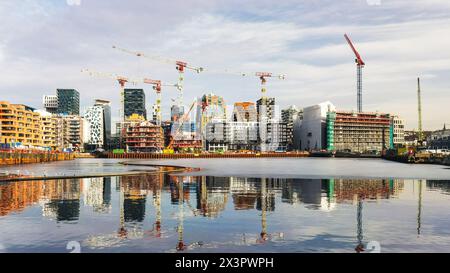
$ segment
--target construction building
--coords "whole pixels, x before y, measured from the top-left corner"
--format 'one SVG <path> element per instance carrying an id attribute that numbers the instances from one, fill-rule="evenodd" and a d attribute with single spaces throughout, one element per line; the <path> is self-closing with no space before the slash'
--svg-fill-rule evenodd
<path id="1" fill-rule="evenodd" d="M 232 117 L 232 121 L 235 122 L 257 122 L 257 110 L 255 104 L 256 103 L 248 102 L 239 102 L 234 104 L 234 107 Z"/>
<path id="2" fill-rule="evenodd" d="M 130 116 L 124 121 L 116 123 L 116 134 L 119 138 L 119 144 L 120 148 L 126 148 L 126 144 L 125 142 L 127 130 L 129 127 L 134 126 L 145 121 L 145 118 L 142 116 L 137 114 L 133 114 Z"/>
<path id="3" fill-rule="evenodd" d="M 137 114 L 144 117 L 146 120 L 147 118 L 147 114 L 145 100 L 145 94 L 143 89 L 125 89 L 124 92 L 124 118 L 126 119 L 132 115 Z"/>
<path id="4" fill-rule="evenodd" d="M 327 114 L 327 150 L 332 151 L 338 151 L 364 153 L 379 153 L 386 149 L 392 148 L 393 140 L 393 134 L 391 134 L 391 115 L 387 114 L 371 113 L 363 113 L 336 111 L 329 111 Z"/>
<path id="5" fill-rule="evenodd" d="M 154 125 L 152 122 L 145 121 L 134 125 L 127 128 L 126 133 L 125 141 L 127 149 L 127 152 L 134 153 L 150 153 L 161 152 L 164 147 L 164 137 L 163 130 L 161 126 Z"/>
<path id="6" fill-rule="evenodd" d="M 12 147 L 37 148 L 42 146 L 42 128 L 40 114 L 35 112 L 33 108 L 24 105 L 16 104 L 11 104 L 5 101 L 0 101 L 0 120 L 1 124 L 0 131 L 0 137 L 1 143 Z"/>

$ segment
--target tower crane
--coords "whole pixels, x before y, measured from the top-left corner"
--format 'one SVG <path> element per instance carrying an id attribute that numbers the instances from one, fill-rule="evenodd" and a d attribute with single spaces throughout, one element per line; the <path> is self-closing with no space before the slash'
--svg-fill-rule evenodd
<path id="1" fill-rule="evenodd" d="M 191 70 L 200 73 L 204 70 L 202 67 L 196 67 L 189 65 L 186 61 L 174 60 L 165 58 L 157 56 L 153 56 L 147 55 L 141 52 L 134 51 L 123 48 L 118 47 L 113 45 L 113 48 L 128 54 L 134 55 L 138 57 L 142 57 L 163 63 L 175 65 L 176 69 L 179 73 L 178 84 L 177 82 L 179 93 L 179 99 L 178 103 L 181 107 L 183 105 L 183 101 L 184 77 L 185 70 Z"/>
<path id="2" fill-rule="evenodd" d="M 253 74 L 261 80 L 261 89 L 262 97 L 263 101 L 267 100 L 266 94 L 267 92 L 266 86 L 267 80 L 267 78 L 271 78 L 275 77 L 279 79 L 284 80 L 286 77 L 286 75 L 273 75 L 273 73 L 267 72 L 255 72 L 257 73 Z M 245 76 L 246 76 L 246 74 L 242 74 Z"/>
<path id="3" fill-rule="evenodd" d="M 356 59 L 355 60 L 357 67 L 357 110 L 360 114 L 363 110 L 362 109 L 362 68 L 366 67 L 365 66 L 365 63 L 360 55 L 354 46 L 352 42 L 347 34 L 344 35 L 344 36 L 355 55 Z"/>
<path id="4" fill-rule="evenodd" d="M 145 78 L 144 77 L 143 83 L 153 85 L 153 88 L 156 92 L 156 123 L 157 125 L 161 125 L 162 120 L 161 107 L 162 96 L 161 94 L 162 90 L 162 86 L 177 87 L 175 88 L 180 89 L 180 87 L 176 84 L 163 84 L 161 80 L 156 80 Z"/>
<path id="5" fill-rule="evenodd" d="M 124 93 L 125 85 L 128 83 L 132 83 L 130 84 L 136 85 L 138 84 L 138 80 L 126 77 L 111 73 L 107 73 L 99 72 L 87 69 L 84 69 L 80 72 L 85 73 L 86 73 L 93 77 L 100 78 L 107 78 L 117 80 L 120 86 L 121 106 L 120 114 L 121 120 L 125 120 L 125 110 L 124 99 L 125 95 Z"/>
<path id="6" fill-rule="evenodd" d="M 173 153 L 174 151 L 174 146 L 173 148 L 176 139 L 177 139 L 179 135 L 182 131 L 182 129 L 186 121 L 190 120 L 189 119 L 190 114 L 194 108 L 195 104 L 196 106 L 198 101 L 194 100 L 189 109 L 189 111 L 184 114 L 182 118 L 179 126 L 172 137 L 172 138 L 169 144 L 164 151 L 166 153 Z"/>
<path id="7" fill-rule="evenodd" d="M 227 70 L 220 71 L 214 70 L 208 70 L 207 68 L 206 72 L 209 72 L 217 74 L 229 74 L 243 76 L 241 77 L 255 76 L 259 78 L 261 82 L 261 90 L 263 100 L 268 98 L 266 96 L 267 90 L 266 86 L 268 78 L 277 78 L 281 80 L 285 80 L 287 75 L 283 74 L 275 75 L 274 73 L 268 72 L 235 72 Z"/>

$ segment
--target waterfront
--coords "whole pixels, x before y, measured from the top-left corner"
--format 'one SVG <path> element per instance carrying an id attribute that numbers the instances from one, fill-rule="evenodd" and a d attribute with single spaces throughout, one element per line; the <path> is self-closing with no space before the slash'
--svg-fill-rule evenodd
<path id="1" fill-rule="evenodd" d="M 349 177 L 359 177 L 365 170 L 369 177 L 349 178 L 328 176 L 336 172 L 329 164 L 343 164 L 340 160 L 312 159 L 226 160 L 226 168 L 218 169 L 219 163 L 208 161 L 136 161 L 141 164 L 153 163 L 202 167 L 202 171 L 183 174 L 154 173 L 155 168 L 143 166 L 124 166 L 113 160 L 82 159 L 71 162 L 61 162 L 28 166 L 28 171 L 38 173 L 45 169 L 48 175 L 67 173 L 99 173 L 148 170 L 150 174 L 115 177 L 0 183 L 0 252 L 71 252 L 65 248 L 70 241 L 80 242 L 82 252 L 336 252 L 355 252 L 355 247 L 375 241 L 380 243 L 382 252 L 450 252 L 450 182 L 443 166 L 423 166 L 424 176 L 436 175 L 425 180 L 403 178 L 416 174 L 406 165 L 380 160 L 352 160 L 354 166 L 342 171 Z M 380 178 L 368 178 L 376 175 L 371 168 L 383 165 Z M 261 176 L 266 173 L 271 173 L 271 177 Z M 399 177 L 382 178 L 395 174 Z M 317 178 L 321 171 L 324 177 Z"/>

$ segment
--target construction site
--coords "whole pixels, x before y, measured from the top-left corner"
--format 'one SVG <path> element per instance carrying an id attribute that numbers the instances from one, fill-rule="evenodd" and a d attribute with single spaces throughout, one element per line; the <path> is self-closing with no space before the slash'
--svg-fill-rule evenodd
<path id="1" fill-rule="evenodd" d="M 286 80 L 286 75 L 269 72 L 237 72 L 226 69 L 215 70 L 193 65 L 185 61 L 168 59 L 114 46 L 115 51 L 160 64 L 174 66 L 179 77 L 176 84 L 147 77 L 126 76 L 121 74 L 100 72 L 84 68 L 82 72 L 97 80 L 108 80 L 117 82 L 120 89 L 120 120 L 116 124 L 115 143 L 112 142 L 110 101 L 97 99 L 95 105 L 89 108 L 84 117 L 71 112 L 67 115 L 56 115 L 21 105 L 17 105 L 1 102 L 1 141 L 3 148 L 14 149 L 18 144 L 27 147 L 40 147 L 47 151 L 81 152 L 90 146 L 90 152 L 95 151 L 97 156 L 116 158 L 155 158 L 236 157 L 302 157 L 310 155 L 329 156 L 360 156 L 364 154 L 379 157 L 397 147 L 405 150 L 396 150 L 397 156 L 401 153 L 416 154 L 420 147 L 406 147 L 404 132 L 405 122 L 393 113 L 363 112 L 363 69 L 366 63 L 346 33 L 344 37 L 355 57 L 356 69 L 356 111 L 338 110 L 329 102 L 299 109 L 291 106 L 280 113 L 275 97 L 267 96 L 268 80 Z M 184 102 L 184 83 L 187 72 L 196 75 L 207 73 L 257 79 L 260 83 L 259 99 L 255 102 L 235 102 L 231 116 L 222 96 L 209 93 L 197 98 L 187 107 Z M 166 87 L 177 91 L 176 99 L 171 99 L 170 120 L 163 120 L 162 102 Z M 140 85 L 151 86 L 155 99 L 151 108 L 153 113 L 147 115 L 145 90 L 135 87 Z M 79 96 L 78 91 L 70 89 L 57 90 L 65 96 L 60 98 L 70 106 L 80 103 L 71 101 Z M 57 96 L 44 96 L 46 110 L 53 111 L 59 104 Z M 425 140 L 422 133 L 420 82 L 419 80 L 419 146 L 423 146 Z"/>
<path id="2" fill-rule="evenodd" d="M 364 153 L 382 151 L 390 147 L 393 142 L 391 138 L 391 118 L 388 114 L 368 113 L 336 112 L 329 112 L 327 118 L 327 123 L 328 151 L 353 151 L 359 153 Z"/>

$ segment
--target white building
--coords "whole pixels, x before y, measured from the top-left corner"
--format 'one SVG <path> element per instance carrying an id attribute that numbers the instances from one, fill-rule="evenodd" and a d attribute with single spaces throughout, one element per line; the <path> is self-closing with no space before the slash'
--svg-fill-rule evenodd
<path id="1" fill-rule="evenodd" d="M 404 145 L 406 144 L 405 137 L 405 121 L 398 116 L 393 115 L 393 130 L 394 128 L 393 135 L 393 141 L 394 145 Z"/>
<path id="2" fill-rule="evenodd" d="M 327 113 L 330 111 L 335 111 L 336 109 L 334 105 L 328 101 L 316 105 L 304 108 L 303 113 L 303 120 L 297 119 L 294 125 L 294 139 L 293 143 L 295 148 L 301 150 L 317 150 L 326 149 L 326 137 L 327 139 L 326 130 L 326 123 Z"/>
<path id="3" fill-rule="evenodd" d="M 43 105 L 46 111 L 53 114 L 56 114 L 58 110 L 58 97 L 55 95 L 46 95 L 44 96 L 43 97 Z"/>
<path id="4" fill-rule="evenodd" d="M 101 106 L 92 106 L 87 109 L 85 113 L 84 117 L 87 122 L 87 126 L 85 129 L 85 144 L 86 144 L 92 147 L 94 146 L 98 148 L 103 147 L 105 142 L 104 135 L 104 108 Z"/>

